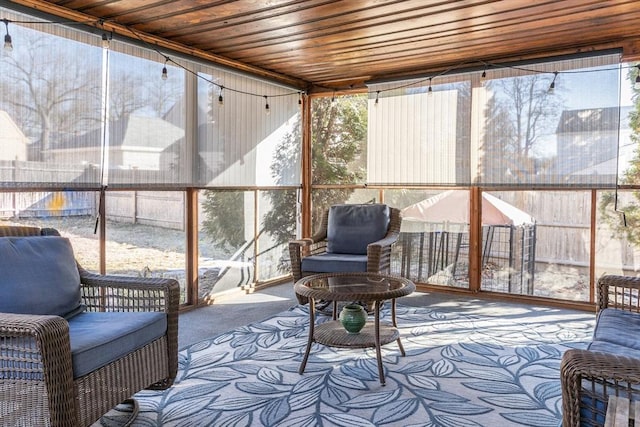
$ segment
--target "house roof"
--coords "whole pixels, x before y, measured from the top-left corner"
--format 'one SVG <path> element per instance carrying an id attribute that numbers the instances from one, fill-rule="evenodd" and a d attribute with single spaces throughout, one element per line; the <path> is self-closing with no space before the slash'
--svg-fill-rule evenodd
<path id="1" fill-rule="evenodd" d="M 28 139 L 17 125 L 6 111 L 0 109 L 0 140 L 10 140 L 19 142 L 23 144 L 28 143 Z"/>
<path id="2" fill-rule="evenodd" d="M 135 147 L 156 148 L 162 150 L 184 137 L 184 130 L 161 118 L 131 114 L 122 119 L 110 122 L 109 131 L 109 147 Z M 84 134 L 72 136 L 61 140 L 51 148 L 58 149 L 71 149 L 97 147 L 101 146 L 101 129 L 94 129 Z"/>
<path id="3" fill-rule="evenodd" d="M 610 107 L 606 108 L 598 108 L 567 110 L 563 111 L 560 118 L 556 132 L 557 134 L 581 132 L 606 131 L 616 131 L 622 127 L 628 128 L 628 117 L 631 107 Z"/>
<path id="4" fill-rule="evenodd" d="M 245 0 L 230 1 L 166 0 L 14 0 L 7 2 L 25 6 L 47 14 L 89 24 L 118 36 L 134 37 L 162 49 L 170 49 L 310 91 L 337 91 L 363 87 L 365 82 L 433 74 L 454 68 L 482 67 L 489 63 L 511 62 L 611 48 L 623 48 L 627 59 L 640 57 L 640 11 L 636 0 L 466 0 L 444 1 L 410 0 L 278 0 L 265 1 Z"/>

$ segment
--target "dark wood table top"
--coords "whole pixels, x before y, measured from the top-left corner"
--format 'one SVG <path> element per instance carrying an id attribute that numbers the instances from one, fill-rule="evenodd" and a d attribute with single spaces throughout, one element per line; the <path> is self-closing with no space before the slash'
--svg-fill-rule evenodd
<path id="1" fill-rule="evenodd" d="M 304 277 L 295 284 L 294 289 L 297 294 L 318 300 L 339 301 L 381 301 L 406 296 L 416 290 L 413 282 L 401 277 L 382 274 L 366 273 L 322 273 Z"/>

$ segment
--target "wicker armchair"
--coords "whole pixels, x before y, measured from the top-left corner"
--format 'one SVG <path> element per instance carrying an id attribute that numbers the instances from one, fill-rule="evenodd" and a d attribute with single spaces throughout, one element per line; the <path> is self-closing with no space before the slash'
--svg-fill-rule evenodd
<path id="1" fill-rule="evenodd" d="M 176 280 L 99 275 L 90 273 L 77 265 L 80 278 L 80 295 L 87 312 L 144 312 L 166 312 L 166 333 L 140 348 L 85 375 L 75 378 L 70 345 L 69 324 L 65 318 L 55 315 L 41 315 L 0 313 L 0 402 L 2 425 L 46 426 L 89 426 L 111 409 L 144 388 L 165 389 L 172 385 L 177 372 L 177 345 L 179 286 Z M 15 227 L 1 226 L 0 237 L 21 236 L 60 235 L 55 229 L 42 229 L 34 227 Z"/>
<path id="2" fill-rule="evenodd" d="M 311 271 L 304 269 L 304 261 L 306 257 L 320 258 L 327 255 L 330 243 L 328 236 L 332 235 L 329 229 L 331 227 L 329 218 L 331 209 L 325 210 L 320 228 L 312 237 L 289 242 L 289 249 L 293 279 L 295 282 L 308 275 L 330 272 L 344 272 L 348 271 L 355 272 L 389 273 L 392 247 L 398 239 L 402 220 L 399 209 L 388 207 L 388 222 L 386 234 L 383 229 L 383 237 L 366 245 L 366 256 L 362 256 L 363 261 L 349 261 L 348 269 L 340 270 L 342 266 L 334 258 L 328 260 L 327 269 L 315 268 Z M 335 205 L 339 207 L 349 207 L 353 206 L 370 207 L 382 207 L 386 209 L 386 205 Z M 300 304 L 305 304 L 309 301 L 304 297 L 296 295 Z M 336 257 L 349 256 L 351 254 L 338 253 Z"/>
<path id="3" fill-rule="evenodd" d="M 564 353 L 561 364 L 561 376 L 563 407 L 563 427 L 592 426 L 603 426 L 610 395 L 621 396 L 632 401 L 640 400 L 640 327 L 640 314 L 629 316 L 625 313 L 640 313 L 640 278 L 623 276 L 605 275 L 598 282 L 598 323 L 600 323 L 602 311 L 606 309 L 621 310 L 612 313 L 625 317 L 614 324 L 614 328 L 609 327 L 605 331 L 614 341 L 626 336 L 637 337 L 637 344 L 632 342 L 630 347 L 612 343 L 602 342 L 594 346 L 595 341 L 602 335 L 598 332 L 594 333 L 594 340 L 587 350 L 573 349 Z"/>

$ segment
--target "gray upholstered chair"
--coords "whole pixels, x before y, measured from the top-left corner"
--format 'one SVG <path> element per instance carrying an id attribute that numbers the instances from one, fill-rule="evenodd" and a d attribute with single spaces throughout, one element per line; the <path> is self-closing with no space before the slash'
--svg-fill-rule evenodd
<path id="1" fill-rule="evenodd" d="M 69 241 L 53 229 L 1 226 L 0 231 L 0 367 L 0 417 L 2 425 L 47 426 L 89 426 L 111 409 L 144 388 L 165 389 L 172 385 L 177 372 L 177 343 L 179 284 L 173 279 L 165 279 L 99 275 L 90 273 L 77 264 Z"/>
<path id="2" fill-rule="evenodd" d="M 592 340 L 586 349 L 570 349 L 563 354 L 560 368 L 563 411 L 563 427 L 592 427 L 615 424 L 605 422 L 609 401 L 612 396 L 627 399 L 634 403 L 640 400 L 640 277 L 613 275 L 604 275 L 598 280 L 597 287 L 598 294 L 597 319 Z"/>
<path id="3" fill-rule="evenodd" d="M 320 229 L 310 238 L 291 241 L 289 245 L 292 272 L 294 281 L 312 274 L 338 272 L 356 272 L 389 273 L 390 267 L 392 245 L 398 240 L 401 222 L 400 210 L 384 204 L 342 204 L 331 206 L 324 214 Z M 303 305 L 307 302 L 306 298 L 297 296 L 299 302 Z"/>

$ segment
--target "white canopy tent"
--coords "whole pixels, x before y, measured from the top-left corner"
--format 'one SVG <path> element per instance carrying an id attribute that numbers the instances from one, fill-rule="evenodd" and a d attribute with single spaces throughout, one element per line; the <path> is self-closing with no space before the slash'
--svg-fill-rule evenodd
<path id="1" fill-rule="evenodd" d="M 467 270 L 468 240 L 470 205 L 468 190 L 448 190 L 409 206 L 401 211 L 402 221 L 401 232 L 402 252 L 401 275 L 420 281 L 425 278 L 428 283 L 445 284 L 456 286 L 459 279 L 463 285 L 468 279 Z M 535 260 L 535 219 L 529 214 L 488 193 L 482 193 L 482 224 L 483 228 L 482 261 L 483 271 L 493 270 L 493 276 L 490 280 L 483 277 L 483 288 L 530 294 L 533 289 L 533 272 Z"/>
<path id="2" fill-rule="evenodd" d="M 463 190 L 449 190 L 404 208 L 401 212 L 402 218 L 402 232 L 422 232 L 439 231 L 464 232 L 468 230 L 470 206 L 468 192 Z M 508 225 L 517 226 L 535 223 L 535 219 L 527 213 L 488 193 L 482 192 L 482 225 Z"/>

